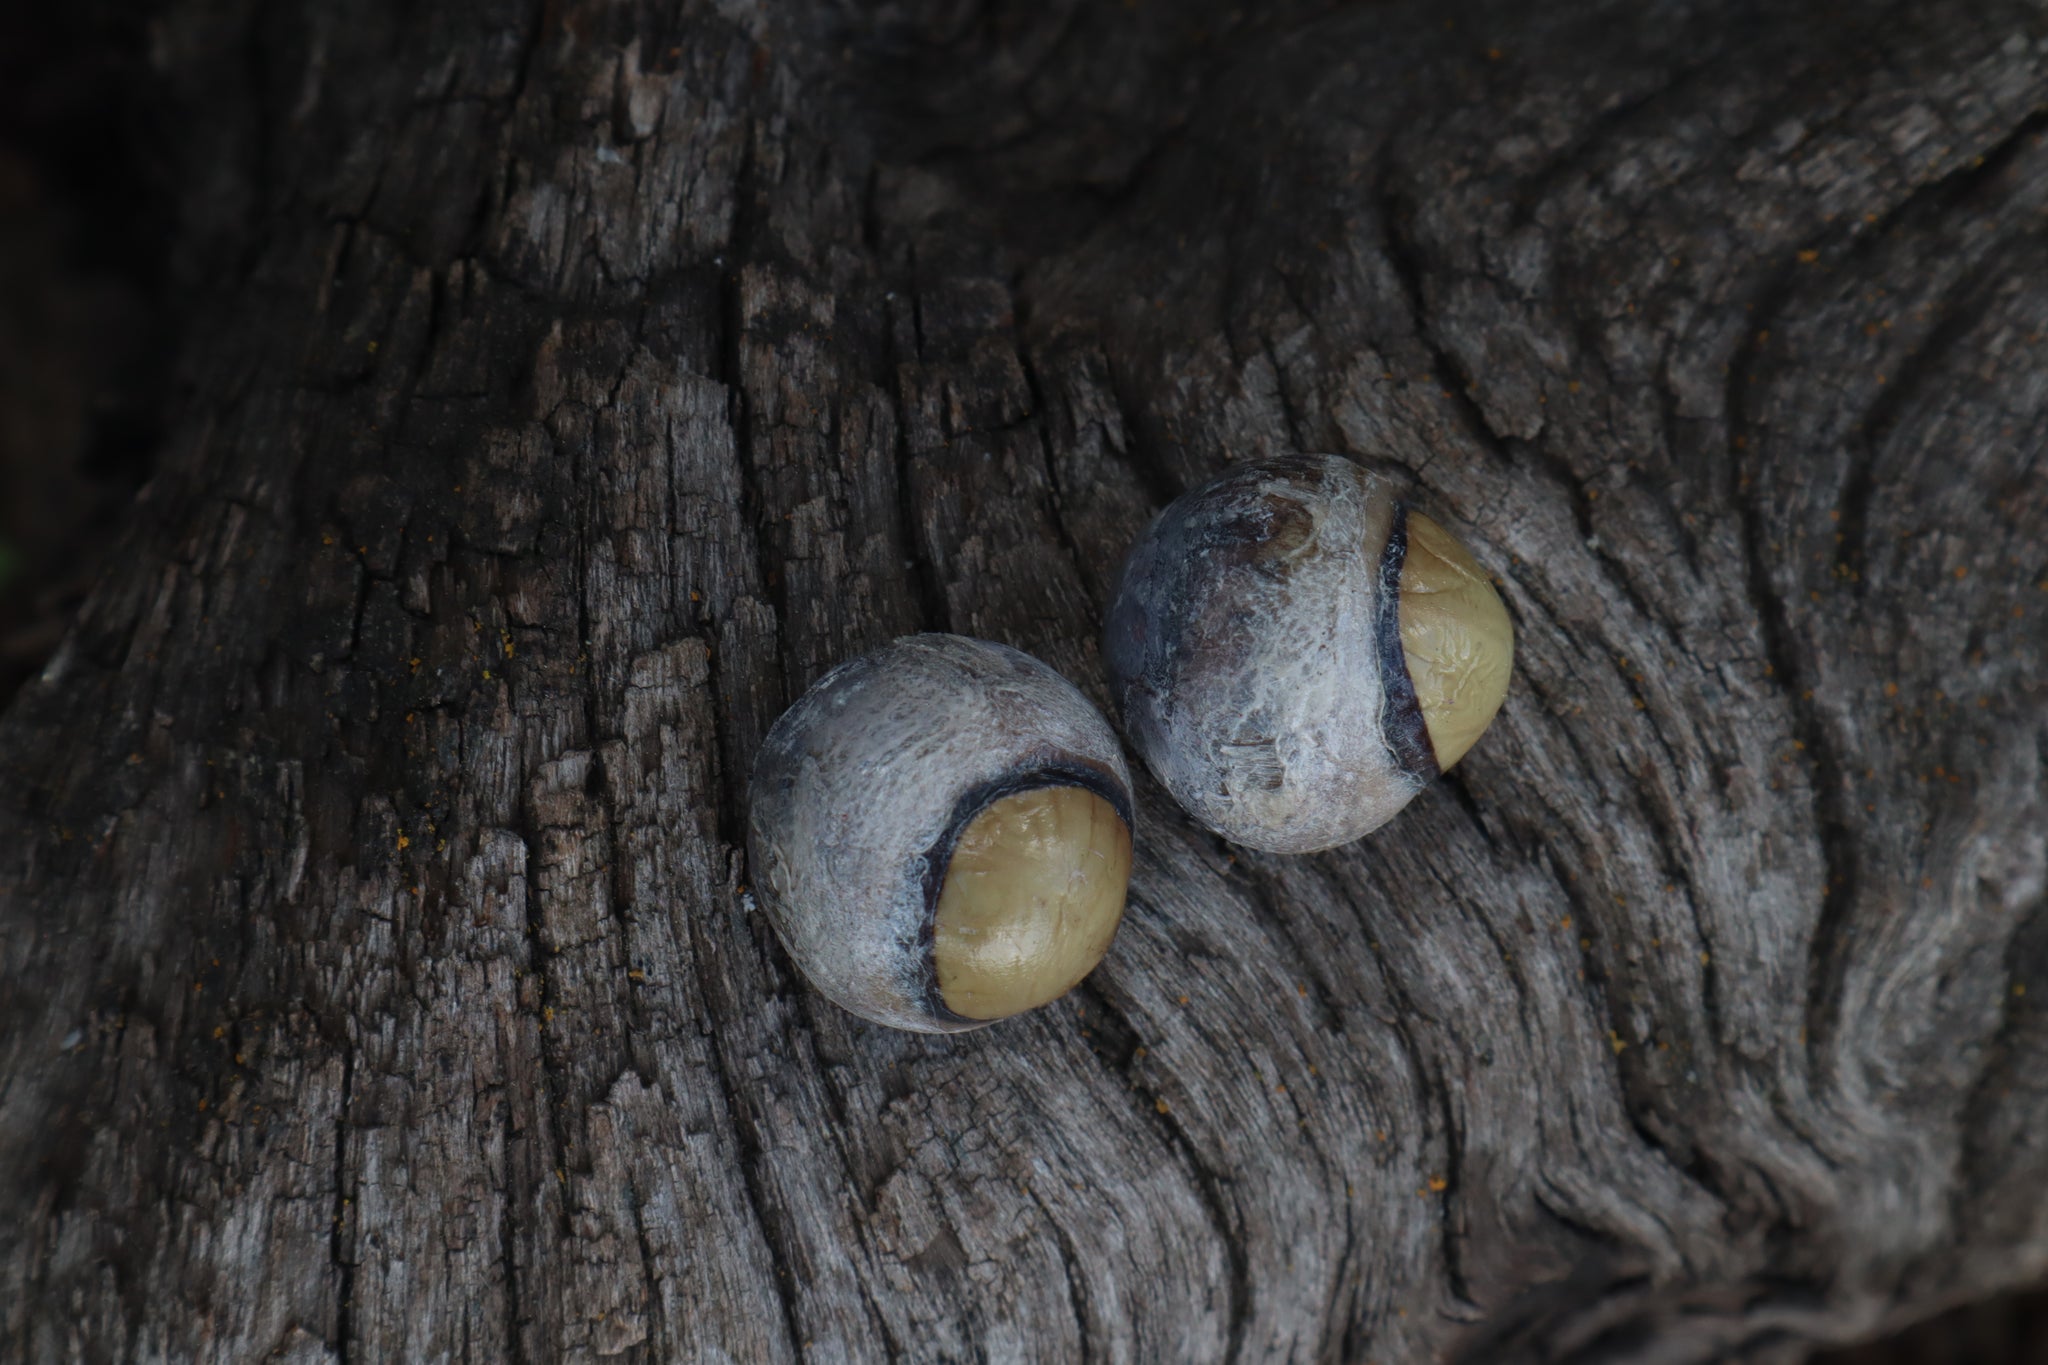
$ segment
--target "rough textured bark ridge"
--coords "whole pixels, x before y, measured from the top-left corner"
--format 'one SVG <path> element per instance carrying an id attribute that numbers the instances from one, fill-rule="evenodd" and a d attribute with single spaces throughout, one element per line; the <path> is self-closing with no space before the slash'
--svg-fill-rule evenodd
<path id="1" fill-rule="evenodd" d="M 189 309 L 172 435 L 121 562 L 0 726 L 0 1352 L 13 1359 L 1773 1360 L 2048 1273 L 2048 691 L 2047 20 L 2034 4 L 1006 4 L 441 0 L 419 5 L 173 0 L 151 48 L 181 109 Z M 1018 644 L 1103 696 L 1095 639 L 1119 554 L 1157 505 L 1234 457 L 1342 450 L 1388 469 L 1498 577 L 1521 647 L 1506 711 L 1476 752 L 1377 837 L 1312 859 L 1254 855 L 1201 833 L 1141 777 L 1133 903 L 1110 959 L 1066 1004 L 962 1038 L 904 1036 L 861 1024 L 804 989 L 744 892 L 744 775 L 769 721 L 831 663 L 921 627 Z"/>

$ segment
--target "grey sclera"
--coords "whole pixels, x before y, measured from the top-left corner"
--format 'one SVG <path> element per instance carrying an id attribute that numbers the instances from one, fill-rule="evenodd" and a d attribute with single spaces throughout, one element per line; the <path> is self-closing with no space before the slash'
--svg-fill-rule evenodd
<path id="1" fill-rule="evenodd" d="M 773 725 L 756 760 L 750 793 L 749 852 L 757 896 L 794 961 L 817 990 L 856 1015 L 893 1027 L 924 1032 L 960 1032 L 990 1023 L 954 1015 L 939 1001 L 932 965 L 933 916 L 945 856 L 965 824 L 995 796 L 1039 786 L 1076 784 L 1097 791 L 1130 823 L 1129 775 L 1114 733 L 1096 708 L 1054 669 L 1012 647 L 950 635 L 928 634 L 904 638 L 827 673 Z"/>
<path id="2" fill-rule="evenodd" d="M 1398 503 L 1382 479 L 1342 456 L 1287 456 L 1238 467 L 1170 504 L 1143 535 L 1127 560 L 1105 630 L 1105 663 L 1133 745 L 1176 800 L 1202 823 L 1239 843 L 1274 852 L 1312 852 L 1356 839 L 1391 819 L 1437 771 L 1400 652 L 1398 601 L 1404 524 Z"/>

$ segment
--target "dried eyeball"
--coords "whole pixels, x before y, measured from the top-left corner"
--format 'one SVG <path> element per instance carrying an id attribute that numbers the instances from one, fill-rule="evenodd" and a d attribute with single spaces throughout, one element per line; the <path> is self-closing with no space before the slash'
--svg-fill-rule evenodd
<path id="1" fill-rule="evenodd" d="M 1275 852 L 1309 852 L 1354 840 L 1392 818 L 1430 779 L 1462 758 L 1489 724 L 1505 697 L 1512 660 L 1512 625 L 1486 573 L 1439 525 L 1401 505 L 1384 481 L 1341 456 L 1288 456 L 1241 465 L 1167 506 L 1131 551 L 1107 622 L 1105 658 L 1132 744 L 1171 794 L 1204 825 L 1240 843 Z"/>
<path id="2" fill-rule="evenodd" d="M 1129 774 L 1112 728 L 1080 692 L 1045 664 L 1011 647 L 949 635 L 910 636 L 825 674 L 770 730 L 753 769 L 748 850 L 760 901 L 798 967 L 819 991 L 855 1014 L 885 1025 L 926 1032 L 964 1031 L 1048 1003 L 1079 983 L 1105 955 L 1122 915 L 1131 863 L 1132 824 Z"/>

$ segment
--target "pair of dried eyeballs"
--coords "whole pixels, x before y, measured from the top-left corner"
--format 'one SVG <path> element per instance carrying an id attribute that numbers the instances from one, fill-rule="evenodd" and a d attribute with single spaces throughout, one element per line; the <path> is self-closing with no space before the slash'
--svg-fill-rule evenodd
<path id="1" fill-rule="evenodd" d="M 753 771 L 748 848 L 760 901 L 800 970 L 831 1000 L 875 1022 L 929 1033 L 969 1030 L 1054 1000 L 1082 980 L 1104 956 L 1121 918 L 1131 865 L 1133 797 L 1116 734 L 1084 695 L 1046 665 L 1010 647 L 946 635 L 913 635 L 826 673 L 771 729 Z M 1106 624 L 1105 663 L 1131 742 L 1172 797 L 1208 828 L 1256 849 L 1294 853 L 1330 848 L 1376 829 L 1473 745 L 1503 703 L 1512 661 L 1512 626 L 1487 575 L 1449 533 L 1396 499 L 1385 482 L 1341 456 L 1290 456 L 1240 465 L 1166 507 L 1131 550 Z"/>

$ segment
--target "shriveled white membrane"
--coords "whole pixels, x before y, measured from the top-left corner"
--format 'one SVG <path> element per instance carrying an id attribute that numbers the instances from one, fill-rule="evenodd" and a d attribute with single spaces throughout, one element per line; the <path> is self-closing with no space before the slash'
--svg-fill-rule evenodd
<path id="1" fill-rule="evenodd" d="M 1106 799 L 1081 787 L 1049 787 L 1002 796 L 972 820 L 954 848 L 937 908 L 933 951 L 938 985 L 946 1007 L 972 1019 L 997 1019 L 1033 1008 L 1063 995 L 1091 971 L 1107 951 L 1121 918 L 1131 863 L 1131 831 Z"/>
<path id="2" fill-rule="evenodd" d="M 1169 791 L 1199 821 L 1236 842 L 1275 852 L 1310 852 L 1353 840 L 1390 819 L 1423 784 L 1400 768 L 1379 724 L 1385 698 L 1378 627 L 1378 564 L 1391 527 L 1394 503 L 1385 486 L 1365 469 L 1340 457 L 1306 456 L 1233 471 L 1167 508 L 1132 553 L 1111 618 L 1106 653 L 1134 744 Z"/>
<path id="3" fill-rule="evenodd" d="M 931 895 L 943 889 L 945 868 L 932 866 L 952 823 L 977 795 L 1049 768 L 1084 773 L 1129 808 L 1129 777 L 1116 737 L 1105 720 L 1073 686 L 1040 661 L 1007 646 L 937 634 L 908 637 L 827 673 L 774 724 L 756 760 L 750 797 L 749 858 L 757 897 L 800 970 L 822 993 L 858 1015 L 894 1027 L 931 1032 L 960 1031 L 985 1023 L 936 1006 Z"/>
<path id="4" fill-rule="evenodd" d="M 1134 747 L 1176 799 L 1201 823 L 1239 843 L 1274 852 L 1312 852 L 1354 840 L 1390 820 L 1440 767 L 1462 756 L 1497 711 L 1511 665 L 1512 643 L 1504 610 L 1482 570 L 1439 526 L 1416 516 L 1408 545 L 1419 570 L 1412 597 L 1404 571 L 1399 597 L 1389 603 L 1383 577 L 1397 506 L 1390 484 L 1342 456 L 1293 455 L 1245 463 L 1175 501 L 1149 527 L 1128 558 L 1105 628 L 1105 661 Z M 1421 671 L 1412 693 L 1402 653 L 1413 646 Z"/>

